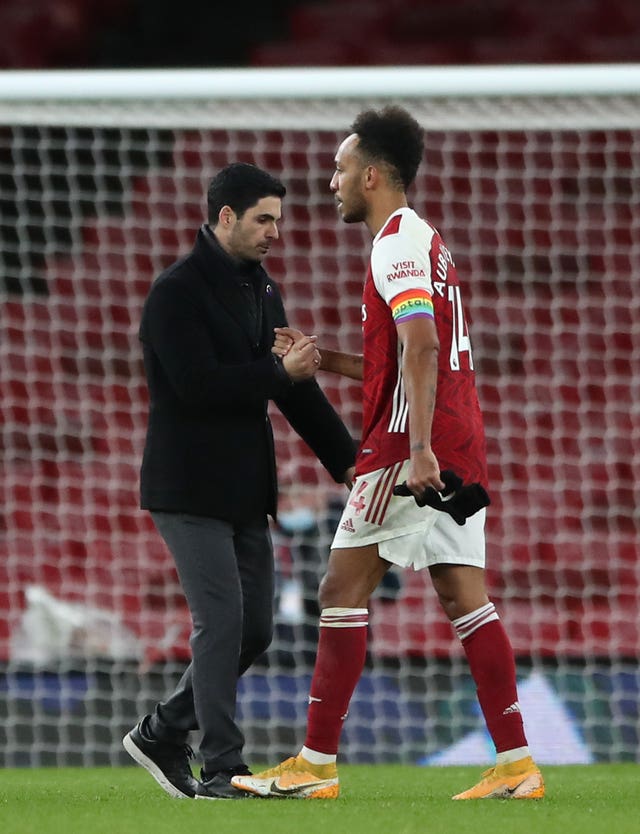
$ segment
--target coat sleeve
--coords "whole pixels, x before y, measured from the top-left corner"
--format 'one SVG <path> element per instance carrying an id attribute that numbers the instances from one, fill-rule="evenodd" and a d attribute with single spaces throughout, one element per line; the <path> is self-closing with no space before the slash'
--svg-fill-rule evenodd
<path id="1" fill-rule="evenodd" d="M 346 471 L 355 464 L 356 445 L 351 435 L 315 380 L 310 380 L 292 386 L 286 395 L 275 400 L 276 404 L 291 426 L 309 446 L 336 482 L 342 482 Z"/>
<path id="2" fill-rule="evenodd" d="M 281 365 L 270 352 L 253 360 L 242 363 L 226 363 L 220 360 L 211 325 L 204 320 L 198 301 L 178 286 L 178 282 L 169 280 L 156 285 L 152 290 L 145 305 L 140 332 L 140 339 L 155 355 L 171 386 L 180 400 L 192 407 L 202 407 L 257 404 L 283 394 L 292 385 Z"/>

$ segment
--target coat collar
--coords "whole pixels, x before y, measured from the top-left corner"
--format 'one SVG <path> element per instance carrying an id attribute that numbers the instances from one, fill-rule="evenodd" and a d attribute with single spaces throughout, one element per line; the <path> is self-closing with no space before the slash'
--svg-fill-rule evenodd
<path id="1" fill-rule="evenodd" d="M 227 254 L 224 250 L 212 237 L 211 231 L 204 224 L 198 232 L 192 252 L 192 256 L 202 277 L 221 303 L 242 329 L 253 346 L 255 346 L 252 331 L 252 324 L 248 316 L 240 285 L 242 280 L 251 280 L 258 283 L 260 297 L 264 298 L 269 279 L 265 270 L 258 264 L 255 269 L 243 271 L 242 266 Z M 264 305 L 262 305 L 263 338 L 265 329 Z"/>

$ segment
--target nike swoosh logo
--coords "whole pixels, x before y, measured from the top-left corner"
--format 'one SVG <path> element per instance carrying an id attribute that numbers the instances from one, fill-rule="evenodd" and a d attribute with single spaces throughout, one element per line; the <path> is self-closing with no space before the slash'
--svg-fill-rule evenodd
<path id="1" fill-rule="evenodd" d="M 321 784 L 323 780 L 319 780 L 314 782 L 309 782 L 302 785 L 292 786 L 294 787 L 286 789 L 279 788 L 275 779 L 271 784 L 269 793 L 284 796 L 293 795 L 301 791 L 301 790 Z"/>
<path id="2" fill-rule="evenodd" d="M 516 793 L 516 791 L 524 785 L 528 777 L 525 777 L 522 781 L 512 788 L 505 787 L 505 795 L 512 796 Z"/>

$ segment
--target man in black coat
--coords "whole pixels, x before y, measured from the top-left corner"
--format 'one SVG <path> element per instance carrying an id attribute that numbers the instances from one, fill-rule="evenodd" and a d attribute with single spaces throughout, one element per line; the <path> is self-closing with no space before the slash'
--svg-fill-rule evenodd
<path id="1" fill-rule="evenodd" d="M 126 735 L 122 743 L 131 756 L 149 771 L 169 794 L 176 797 L 243 798 L 247 795 L 230 786 L 231 776 L 248 772 L 241 756 L 244 738 L 235 721 L 237 679 L 270 644 L 273 625 L 273 555 L 267 517 L 276 513 L 277 491 L 273 437 L 266 407 L 271 399 L 337 482 L 351 483 L 355 454 L 353 439 L 313 378 L 320 360 L 313 336 L 301 342 L 281 360 L 271 352 L 275 328 L 287 325 L 279 289 L 260 265 L 277 236 L 284 185 L 254 165 L 238 163 L 226 167 L 212 180 L 208 193 L 208 223 L 200 229 L 192 252 L 168 268 L 155 280 L 144 307 L 140 331 L 150 398 L 147 436 L 141 472 L 141 506 L 148 510 L 173 555 L 193 620 L 191 641 L 192 661 L 174 693 Z M 188 732 L 197 729 L 203 734 L 199 750 L 204 763 L 200 782 L 193 777 L 189 761 Z"/>

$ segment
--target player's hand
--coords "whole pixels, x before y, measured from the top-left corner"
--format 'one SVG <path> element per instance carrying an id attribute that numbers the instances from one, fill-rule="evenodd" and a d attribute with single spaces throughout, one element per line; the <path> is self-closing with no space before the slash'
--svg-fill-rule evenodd
<path id="1" fill-rule="evenodd" d="M 429 446 L 424 448 L 412 449 L 411 454 L 409 472 L 405 482 L 407 486 L 415 496 L 420 497 L 428 487 L 433 487 L 439 492 L 446 487 L 440 476 L 440 470 L 438 462 L 433 452 Z"/>
<path id="2" fill-rule="evenodd" d="M 270 351 L 278 356 L 283 357 L 287 354 L 296 341 L 303 339 L 305 335 L 302 331 L 289 327 L 278 328 L 274 328 L 274 343 Z"/>
<path id="3" fill-rule="evenodd" d="M 462 479 L 453 470 L 443 470 L 439 476 L 445 485 L 443 492 L 437 491 L 432 487 L 428 487 L 421 496 L 413 495 L 406 482 L 396 485 L 393 490 L 393 496 L 413 496 L 417 505 L 421 507 L 428 506 L 450 515 L 457 524 L 461 526 L 465 525 L 466 520 L 483 508 L 489 506 L 491 502 L 490 498 L 484 487 L 478 482 L 464 484 Z"/>
<path id="4" fill-rule="evenodd" d="M 312 378 L 318 370 L 320 362 L 320 355 L 315 344 L 317 336 L 304 336 L 292 344 L 287 352 L 282 358 L 282 363 L 285 370 L 292 381 L 297 382 Z"/>
<path id="5" fill-rule="evenodd" d="M 355 466 L 351 466 L 345 473 L 343 480 L 343 482 L 350 490 L 352 489 L 355 476 Z"/>

